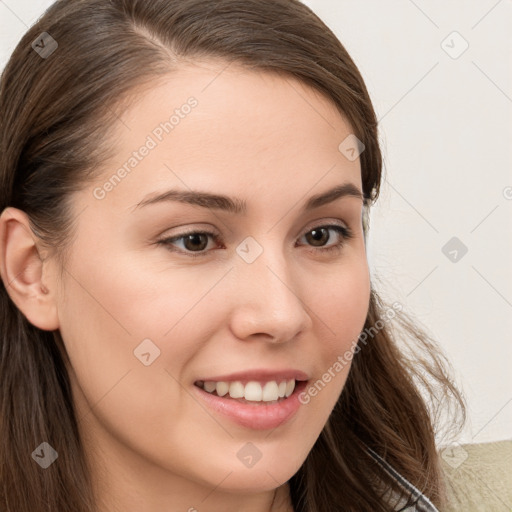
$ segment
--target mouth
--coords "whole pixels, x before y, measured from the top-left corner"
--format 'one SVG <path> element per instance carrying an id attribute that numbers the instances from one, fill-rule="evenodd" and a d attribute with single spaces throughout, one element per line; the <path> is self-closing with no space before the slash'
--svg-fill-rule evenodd
<path id="1" fill-rule="evenodd" d="M 198 387 L 208 393 L 215 396 L 235 400 L 241 403 L 256 404 L 265 404 L 269 405 L 281 402 L 289 397 L 294 391 L 300 381 L 293 379 L 282 379 L 262 381 L 252 380 L 245 382 L 241 380 L 231 381 L 208 381 L 200 380 L 193 383 Z"/>
<path id="2" fill-rule="evenodd" d="M 272 429 L 282 426 L 297 413 L 301 405 L 299 398 L 300 393 L 305 389 L 308 381 L 304 380 L 279 378 L 275 380 L 267 380 L 263 381 L 253 380 L 246 381 L 240 380 L 225 381 L 219 380 L 196 380 L 193 387 L 196 391 L 198 398 L 216 414 L 251 430 L 259 430 Z"/>

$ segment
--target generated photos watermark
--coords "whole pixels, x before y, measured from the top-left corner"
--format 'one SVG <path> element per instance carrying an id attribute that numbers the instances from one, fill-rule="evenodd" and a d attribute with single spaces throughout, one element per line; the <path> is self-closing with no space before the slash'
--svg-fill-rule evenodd
<path id="1" fill-rule="evenodd" d="M 198 104 L 198 100 L 193 96 L 188 98 L 186 103 L 175 109 L 173 114 L 166 120 L 157 125 L 147 136 L 145 141 L 137 150 L 133 151 L 131 156 L 104 182 L 102 186 L 95 187 L 93 191 L 93 195 L 95 199 L 102 200 L 140 163 L 154 149 L 164 140 L 165 135 L 171 133 L 192 111 Z"/>
<path id="2" fill-rule="evenodd" d="M 333 363 L 324 373 L 321 378 L 312 384 L 305 390 L 299 394 L 299 401 L 304 405 L 309 403 L 312 397 L 317 396 L 320 391 L 325 388 L 328 383 L 348 365 L 349 365 L 353 358 L 361 349 L 361 345 L 366 345 L 368 341 L 368 337 L 373 338 L 384 326 L 388 322 L 395 318 L 397 313 L 402 311 L 403 307 L 401 303 L 395 302 L 392 307 L 386 310 L 383 317 L 375 322 L 375 325 L 363 330 L 357 340 L 353 340 L 351 344 L 351 348 L 346 350 L 343 354 L 339 355 Z"/>

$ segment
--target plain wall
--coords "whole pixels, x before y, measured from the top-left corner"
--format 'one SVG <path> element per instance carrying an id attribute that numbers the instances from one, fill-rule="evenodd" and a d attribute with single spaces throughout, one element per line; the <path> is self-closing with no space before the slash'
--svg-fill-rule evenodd
<path id="1" fill-rule="evenodd" d="M 455 369 L 456 380 L 464 390 L 468 401 L 469 421 L 461 442 L 481 442 L 512 438 L 512 61 L 512 1 L 450 1 L 309 0 L 305 1 L 337 35 L 358 66 L 365 80 L 379 118 L 385 165 L 381 195 L 370 216 L 369 261 L 374 285 L 379 293 L 390 302 L 398 301 L 440 342 Z M 40 0 L 1 0 L 0 5 L 0 70 L 4 65 L 19 39 L 52 2 Z"/>

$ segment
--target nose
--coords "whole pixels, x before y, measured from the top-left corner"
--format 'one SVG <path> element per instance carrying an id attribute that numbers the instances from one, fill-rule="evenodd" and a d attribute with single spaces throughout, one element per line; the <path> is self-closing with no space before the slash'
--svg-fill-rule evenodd
<path id="1" fill-rule="evenodd" d="M 308 330 L 312 326 L 311 310 L 305 302 L 305 290 L 304 275 L 300 275 L 289 263 L 279 250 L 271 250 L 267 247 L 256 261 L 249 264 L 242 260 L 237 261 L 233 274 L 234 285 L 232 294 L 233 306 L 231 318 L 231 329 L 238 338 L 246 340 L 264 337 L 268 342 L 280 343 L 295 339 L 299 334 Z"/>

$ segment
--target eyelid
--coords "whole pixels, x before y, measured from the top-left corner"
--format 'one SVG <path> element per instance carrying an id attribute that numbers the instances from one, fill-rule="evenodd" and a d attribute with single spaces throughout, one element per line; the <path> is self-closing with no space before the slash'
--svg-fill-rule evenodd
<path id="1" fill-rule="evenodd" d="M 338 225 L 345 228 L 349 229 L 348 225 L 342 221 L 338 219 L 332 219 L 326 218 L 328 219 L 323 219 L 317 220 L 307 224 L 305 228 L 303 229 L 301 233 L 304 234 L 310 231 L 315 228 L 327 226 L 332 225 Z"/>
<path id="2" fill-rule="evenodd" d="M 182 238 L 190 234 L 202 233 L 211 235 L 213 237 L 221 238 L 222 234 L 217 229 L 210 225 L 206 225 L 209 227 L 204 228 L 201 226 L 196 226 L 188 228 L 184 228 L 184 231 L 180 232 L 175 235 L 164 235 L 161 239 L 169 240 Z M 318 219 L 307 224 L 306 227 L 301 230 L 297 236 L 300 237 L 315 228 L 324 227 L 330 225 L 338 225 L 350 231 L 350 227 L 344 222 L 338 219 L 326 218 L 324 219 Z M 179 227 L 173 228 L 178 230 Z"/>

